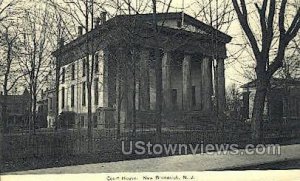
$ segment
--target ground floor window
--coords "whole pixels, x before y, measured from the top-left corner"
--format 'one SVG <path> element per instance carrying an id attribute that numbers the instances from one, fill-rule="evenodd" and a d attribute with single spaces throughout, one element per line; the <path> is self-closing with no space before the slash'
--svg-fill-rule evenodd
<path id="1" fill-rule="evenodd" d="M 172 101 L 173 110 L 176 110 L 177 108 L 177 89 L 172 89 L 171 99 Z"/>
<path id="2" fill-rule="evenodd" d="M 192 86 L 192 106 L 195 107 L 196 105 L 196 86 Z"/>
<path id="3" fill-rule="evenodd" d="M 84 123 L 85 119 L 84 116 L 81 116 L 80 123 L 80 127 L 84 127 Z"/>
<path id="4" fill-rule="evenodd" d="M 93 116 L 93 127 L 96 128 L 97 128 L 98 123 L 97 116 Z"/>

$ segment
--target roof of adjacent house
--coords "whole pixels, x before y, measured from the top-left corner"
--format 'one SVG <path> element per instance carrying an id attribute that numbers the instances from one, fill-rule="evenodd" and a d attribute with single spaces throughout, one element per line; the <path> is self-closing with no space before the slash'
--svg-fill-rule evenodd
<path id="1" fill-rule="evenodd" d="M 145 24 L 151 25 L 153 20 L 153 14 L 151 13 L 150 14 L 146 14 L 124 15 L 119 15 L 112 18 L 100 25 L 96 28 L 81 36 L 73 40 L 64 46 L 62 51 L 66 50 L 70 48 L 79 44 L 84 43 L 87 35 L 96 33 L 103 32 L 113 29 L 113 28 L 127 25 L 137 21 L 141 22 Z M 164 20 L 162 21 L 169 20 L 182 20 L 183 16 L 184 17 L 184 21 L 191 25 L 192 25 L 204 32 L 208 34 L 214 34 L 217 40 L 227 43 L 231 41 L 232 37 L 206 24 L 192 17 L 191 16 L 181 12 L 171 12 L 169 13 L 157 13 L 157 20 L 159 21 Z M 191 34 L 198 34 L 200 37 L 200 33 L 191 32 L 181 29 L 176 29 L 167 27 L 163 27 L 165 31 L 181 31 L 182 33 Z M 54 51 L 53 54 L 55 57 L 59 52 L 58 50 Z M 150 28 L 153 26 L 149 26 Z"/>
<path id="2" fill-rule="evenodd" d="M 270 82 L 272 86 L 279 86 L 284 84 L 291 85 L 295 85 L 300 86 L 300 81 L 299 79 L 295 79 L 289 78 L 291 79 L 276 78 L 272 78 Z M 241 86 L 241 88 L 255 88 L 256 86 L 256 81 L 258 80 L 254 80 L 252 81 L 247 83 Z"/>

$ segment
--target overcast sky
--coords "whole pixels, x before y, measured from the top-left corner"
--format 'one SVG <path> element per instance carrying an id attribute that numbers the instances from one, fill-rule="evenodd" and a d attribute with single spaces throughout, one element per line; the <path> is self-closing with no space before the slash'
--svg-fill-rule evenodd
<path id="1" fill-rule="evenodd" d="M 235 18 L 230 27 L 226 33 L 234 38 L 232 40 L 227 46 L 227 52 L 228 58 L 226 61 L 226 73 L 225 71 L 226 79 L 226 87 L 234 83 L 238 85 L 241 85 L 249 81 L 249 79 L 245 78 L 244 73 L 244 68 L 248 66 L 254 66 L 255 62 L 253 61 L 251 49 L 245 49 L 242 45 L 246 43 L 246 39 L 242 32 L 241 28 L 237 19 Z M 178 12 L 184 10 L 184 12 L 194 17 L 200 10 L 199 2 L 203 1 L 208 2 L 208 0 L 172 0 L 170 12 Z M 254 2 L 261 2 L 261 0 L 252 0 L 248 5 L 250 17 L 249 20 L 252 25 L 252 29 L 259 32 L 259 25 L 258 27 L 259 22 L 257 16 L 254 12 Z M 151 0 L 132 0 L 133 7 L 137 3 L 147 3 L 145 2 L 151 3 Z M 37 0 L 31 0 L 29 1 L 25 0 L 25 4 L 28 5 L 31 3 L 42 2 Z M 166 6 L 158 6 L 159 12 L 166 8 Z M 204 18 L 198 15 L 197 19 L 204 22 Z M 289 20 L 293 16 L 294 12 L 288 14 L 290 14 Z M 171 0 L 160 0 L 167 3 Z M 298 0 L 289 0 L 289 2 L 294 1 L 300 1 Z M 223 2 L 223 0 L 219 0 L 219 4 Z M 3 2 L 7 1 L 9 0 L 5 0 Z M 254 73 L 254 69 L 252 72 Z M 56 1 L 62 1 L 58 0 Z"/>

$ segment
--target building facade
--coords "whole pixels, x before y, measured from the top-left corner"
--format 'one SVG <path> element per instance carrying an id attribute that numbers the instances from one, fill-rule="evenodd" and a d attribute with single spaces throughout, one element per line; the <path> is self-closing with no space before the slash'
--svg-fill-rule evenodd
<path id="1" fill-rule="evenodd" d="M 102 24 L 97 23 L 94 29 L 82 36 L 82 28 L 79 28 L 79 34 L 78 38 L 62 46 L 53 53 L 60 68 L 59 77 L 59 106 L 58 112 L 76 112 L 75 124 L 82 127 L 87 127 L 88 92 L 87 85 L 87 53 L 89 57 L 90 73 L 92 80 L 92 89 L 91 96 L 94 127 L 109 127 L 117 122 L 128 124 L 132 122 L 134 114 L 141 116 L 137 121 L 142 121 L 143 115 L 155 114 L 161 103 L 164 115 L 184 114 L 190 112 L 195 112 L 208 115 L 213 114 L 213 107 L 218 107 L 219 114 L 223 112 L 225 105 L 225 87 L 224 62 L 226 58 L 226 44 L 230 42 L 231 37 L 183 13 L 165 13 L 157 15 L 157 29 L 153 28 L 153 14 L 131 15 L 121 15 L 108 20 L 102 19 Z M 159 85 L 161 85 L 162 95 L 162 100 L 157 96 Z M 218 102 L 213 106 L 214 96 Z"/>

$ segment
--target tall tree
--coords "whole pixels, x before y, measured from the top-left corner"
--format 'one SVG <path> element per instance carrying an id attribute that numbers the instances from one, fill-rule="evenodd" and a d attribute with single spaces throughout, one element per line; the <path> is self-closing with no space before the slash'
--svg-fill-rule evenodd
<path id="1" fill-rule="evenodd" d="M 260 140 L 262 136 L 261 131 L 261 127 L 263 116 L 265 98 L 268 90 L 271 78 L 276 71 L 283 66 L 283 62 L 286 48 L 299 31 L 300 25 L 300 8 L 296 6 L 296 13 L 287 29 L 286 25 L 287 5 L 287 0 L 278 1 L 274 0 L 263 0 L 261 5 L 255 2 L 255 6 L 259 16 L 260 29 L 259 33 L 261 36 L 261 47 L 258 42 L 257 35 L 251 28 L 249 18 L 248 4 L 246 4 L 245 0 L 232 0 L 239 22 L 251 46 L 255 59 L 256 65 L 255 69 L 256 75 L 256 91 L 253 112 L 252 128 L 253 132 L 252 137 L 256 141 Z M 269 55 L 273 45 L 272 43 L 275 38 L 276 30 L 276 26 L 278 26 L 279 32 L 279 40 L 277 44 L 276 55 L 273 57 Z M 278 16 L 278 23 L 275 23 L 276 19 L 276 13 Z M 277 13 L 276 8 L 279 4 L 279 10 Z"/>
<path id="2" fill-rule="evenodd" d="M 227 33 L 232 24 L 234 20 L 234 10 L 232 5 L 231 0 L 222 0 L 224 1 L 216 0 L 197 0 L 196 3 L 198 11 L 196 11 L 194 15 L 196 18 L 200 18 L 203 22 L 213 27 L 217 30 Z M 225 100 L 218 100 L 220 99 L 218 95 L 218 86 L 217 59 L 217 43 L 215 43 L 214 49 L 213 60 L 214 86 L 214 96 L 216 101 L 213 101 L 217 104 L 214 105 L 220 119 L 223 119 L 223 116 L 225 108 L 222 107 L 217 103 Z M 215 41 L 218 41 L 216 37 L 218 36 L 217 31 L 216 32 L 211 34 L 211 40 L 213 45 Z M 232 58 L 229 54 L 228 58 Z"/>
<path id="3" fill-rule="evenodd" d="M 15 40 L 14 35 L 9 35 L 8 33 L 8 29 L 4 27 L 4 31 L 1 32 L 1 39 L 2 39 L 0 43 L 6 47 L 6 50 L 1 48 L 0 52 L 7 56 L 4 62 L 1 61 L 0 65 L 1 69 L 4 68 L 3 72 L 5 72 L 4 75 L 4 82 L 3 88 L 4 94 L 9 94 L 8 93 L 9 89 L 5 83 L 8 78 L 10 74 L 11 68 L 9 65 L 9 69 L 7 65 L 12 64 L 12 56 L 15 43 Z M 10 18 L 16 12 L 12 10 L 14 9 L 12 8 L 16 6 L 17 2 L 16 0 L 12 0 L 6 1 L 0 0 L 0 24 L 1 26 L 5 25 L 5 27 L 9 27 L 6 25 L 6 20 Z M 6 120 L 6 96 L 4 95 L 4 107 L 2 104 L 2 120 L 0 120 L 0 165 L 2 165 L 2 158 L 3 138 L 3 133 Z M 4 33 L 4 37 L 3 35 L 2 33 Z"/>
<path id="4" fill-rule="evenodd" d="M 49 68 L 51 61 L 51 49 L 49 41 L 50 31 L 48 20 L 49 16 L 49 12 L 47 11 L 47 7 L 41 8 L 32 7 L 29 11 L 25 11 L 23 22 L 23 28 L 22 32 L 23 36 L 22 45 L 22 57 L 19 62 L 21 69 L 26 73 L 25 80 L 29 89 L 29 92 L 31 96 L 30 107 L 31 107 L 30 114 L 31 116 L 29 124 L 31 129 L 35 132 L 36 124 L 36 116 L 37 100 L 39 92 L 43 87 L 50 72 Z"/>
<path id="5" fill-rule="evenodd" d="M 4 25 L 0 26 L 1 27 L 0 34 L 1 34 L 0 43 L 1 50 L 3 54 L 0 69 L 1 70 L 0 77 L 3 77 L 3 86 L 2 84 L 3 92 L 2 112 L 2 116 L 4 127 L 4 131 L 7 131 L 7 97 L 10 91 L 14 88 L 18 81 L 20 79 L 25 75 L 16 69 L 16 61 L 19 57 L 20 55 L 18 54 L 19 50 L 19 36 L 20 36 L 19 32 L 17 28 L 11 24 L 8 25 Z"/>

